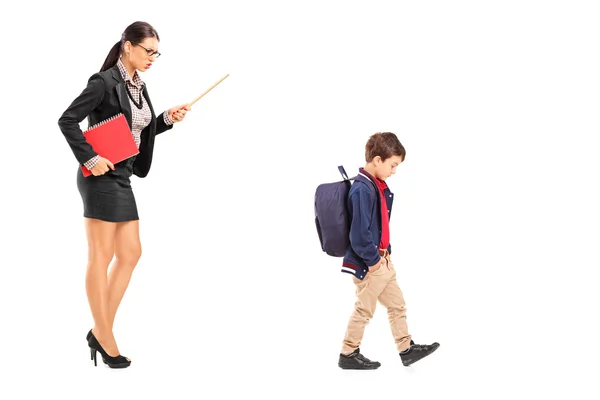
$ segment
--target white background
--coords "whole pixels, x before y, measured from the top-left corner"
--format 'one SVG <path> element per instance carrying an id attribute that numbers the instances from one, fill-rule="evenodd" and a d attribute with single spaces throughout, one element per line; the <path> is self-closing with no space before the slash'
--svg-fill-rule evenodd
<path id="1" fill-rule="evenodd" d="M 228 399 L 246 396 L 283 399 L 446 398 L 599 398 L 598 388 L 590 381 L 598 376 L 598 281 L 600 226 L 598 175 L 600 85 L 599 12 L 593 1 L 520 1 L 333 2 L 329 1 L 175 2 L 11 3 L 2 12 L 2 137 L 0 322 L 0 398 L 111 398 Z M 84 336 L 92 324 L 84 286 L 87 251 L 80 198 L 75 183 L 77 163 L 57 125 L 58 118 L 100 66 L 126 26 L 138 19 L 150 22 L 159 31 L 162 56 L 144 77 L 157 112 L 192 100 L 226 73 L 232 74 L 194 106 L 185 121 L 157 139 L 150 176 L 132 181 L 140 212 L 143 255 L 116 319 L 115 334 L 122 353 L 134 361 L 128 370 L 115 371 L 90 362 Z M 361 351 L 383 365 L 378 371 L 341 371 L 336 362 L 355 297 L 351 277 L 340 272 L 341 261 L 321 253 L 314 225 L 313 198 L 317 184 L 340 179 L 336 166 L 343 164 L 350 175 L 364 164 L 364 143 L 376 131 L 394 131 L 407 149 L 406 161 L 388 182 L 396 196 L 391 224 L 393 257 L 407 302 L 409 328 L 418 343 L 441 342 L 439 351 L 410 368 L 402 367 L 381 306 L 367 329 Z"/>

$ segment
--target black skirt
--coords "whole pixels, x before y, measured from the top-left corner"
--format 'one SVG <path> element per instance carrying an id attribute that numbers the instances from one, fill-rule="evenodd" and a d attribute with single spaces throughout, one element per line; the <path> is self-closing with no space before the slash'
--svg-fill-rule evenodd
<path id="1" fill-rule="evenodd" d="M 131 186 L 130 180 L 133 170 L 133 163 L 136 157 L 132 157 L 119 163 L 115 164 L 115 170 L 110 170 L 103 175 L 99 176 L 90 175 L 89 177 L 84 177 L 80 167 L 78 168 L 77 179 L 77 186 L 83 202 L 84 217 L 97 219 L 110 222 L 123 222 L 139 219 L 137 207 L 134 195 Z"/>

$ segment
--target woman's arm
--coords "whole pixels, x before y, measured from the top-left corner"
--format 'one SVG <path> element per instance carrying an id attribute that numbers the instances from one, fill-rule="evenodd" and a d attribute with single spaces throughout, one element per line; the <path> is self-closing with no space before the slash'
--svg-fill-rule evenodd
<path id="1" fill-rule="evenodd" d="M 174 121 L 169 117 L 169 114 L 168 110 L 166 111 L 156 117 L 157 127 L 156 133 L 157 135 L 166 131 L 173 128 Z"/>
<path id="2" fill-rule="evenodd" d="M 89 161 L 98 157 L 92 146 L 87 142 L 79 125 L 102 101 L 104 96 L 105 88 L 105 82 L 100 74 L 96 73 L 89 78 L 87 86 L 75 100 L 69 106 L 58 120 L 58 124 L 77 160 L 80 164 L 84 165 Z"/>

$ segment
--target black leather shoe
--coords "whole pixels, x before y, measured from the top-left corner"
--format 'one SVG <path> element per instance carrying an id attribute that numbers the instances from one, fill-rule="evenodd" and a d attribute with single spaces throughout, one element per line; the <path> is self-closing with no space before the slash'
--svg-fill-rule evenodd
<path id="1" fill-rule="evenodd" d="M 440 344 L 436 342 L 430 345 L 423 345 L 415 344 L 411 339 L 411 345 L 407 352 L 401 352 L 400 355 L 402 362 L 404 366 L 408 366 L 416 362 L 429 355 L 439 348 Z"/>
<path id="2" fill-rule="evenodd" d="M 89 345 L 89 343 L 92 336 L 93 336 L 92 329 L 90 329 L 86 336 L 86 339 Z M 108 364 L 105 358 L 102 358 L 103 362 L 106 364 Z M 94 360 L 94 356 L 92 353 L 91 358 L 91 360 Z"/>
<path id="3" fill-rule="evenodd" d="M 345 369 L 371 370 L 379 368 L 382 365 L 378 362 L 370 360 L 361 354 L 360 353 L 360 349 L 356 349 L 355 351 L 348 355 L 340 354 L 338 365 L 340 368 Z"/>
<path id="4" fill-rule="evenodd" d="M 126 368 L 130 366 L 131 362 L 129 359 L 121 355 L 115 357 L 108 355 L 97 340 L 95 336 L 91 334 L 88 344 L 90 350 L 91 360 L 94 361 L 94 365 L 97 366 L 97 352 L 101 352 L 103 362 L 111 368 Z"/>

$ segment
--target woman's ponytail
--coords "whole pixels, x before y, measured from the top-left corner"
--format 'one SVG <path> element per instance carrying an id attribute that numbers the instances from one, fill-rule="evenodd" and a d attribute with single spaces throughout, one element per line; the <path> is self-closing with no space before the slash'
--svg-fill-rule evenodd
<path id="1" fill-rule="evenodd" d="M 119 58 L 121 51 L 121 41 L 119 41 L 112 47 L 104 62 L 100 71 L 101 72 L 108 70 L 116 64 Z"/>

